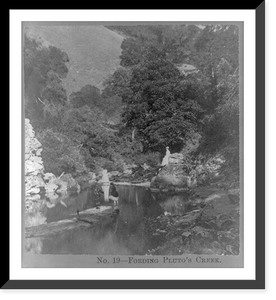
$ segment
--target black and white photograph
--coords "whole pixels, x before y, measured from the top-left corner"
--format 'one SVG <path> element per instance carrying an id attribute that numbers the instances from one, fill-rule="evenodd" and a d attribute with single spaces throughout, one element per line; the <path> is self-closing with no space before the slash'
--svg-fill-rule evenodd
<path id="1" fill-rule="evenodd" d="M 22 22 L 22 82 L 24 146 L 24 194 L 22 206 L 23 226 L 23 267 L 29 267 L 97 267 L 142 267 L 223 268 L 243 268 L 243 26 L 241 22 Z M 83 264 L 80 256 L 88 258 Z"/>

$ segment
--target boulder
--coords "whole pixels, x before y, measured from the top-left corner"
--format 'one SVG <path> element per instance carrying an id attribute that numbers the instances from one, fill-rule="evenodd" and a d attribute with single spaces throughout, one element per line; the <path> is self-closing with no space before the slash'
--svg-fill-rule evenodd
<path id="1" fill-rule="evenodd" d="M 181 194 L 177 194 L 175 195 L 170 195 L 166 197 L 165 201 L 159 202 L 159 204 L 164 210 L 167 214 L 176 215 L 183 215 L 188 211 L 190 210 L 190 202 L 188 201 L 187 200 L 185 196 Z"/>
<path id="2" fill-rule="evenodd" d="M 170 154 L 168 162 L 170 163 L 168 164 L 183 164 L 184 162 L 184 158 L 183 154 L 179 153 L 172 153 L 174 154 Z"/>
<path id="3" fill-rule="evenodd" d="M 54 192 L 52 193 L 48 193 L 47 196 L 48 200 L 49 199 L 51 203 L 55 203 L 55 202 L 59 197 L 59 195 Z"/>
<path id="4" fill-rule="evenodd" d="M 25 175 L 27 175 L 31 174 L 36 175 L 42 173 L 44 168 L 42 160 L 40 157 L 30 157 L 30 159 L 26 161 L 25 162 Z"/>
<path id="5" fill-rule="evenodd" d="M 33 201 L 40 200 L 40 195 L 38 194 L 33 194 L 31 195 L 26 195 L 25 199 L 27 200 L 25 201 Z"/>
<path id="6" fill-rule="evenodd" d="M 142 165 L 142 167 L 145 171 L 146 170 L 150 169 L 150 166 L 145 163 Z"/>
<path id="7" fill-rule="evenodd" d="M 188 187 L 189 176 L 185 175 L 183 169 L 181 165 L 168 164 L 162 169 L 151 183 L 151 187 L 155 187 L 160 189 L 169 188 L 183 188 Z"/>
<path id="8" fill-rule="evenodd" d="M 25 118 L 25 206 L 28 211 L 32 210 L 33 204 L 41 198 L 40 193 L 42 188 L 44 188 L 45 184 L 43 180 L 44 165 L 41 156 L 42 149 L 41 144 L 35 137 L 35 133 L 29 120 Z"/>
<path id="9" fill-rule="evenodd" d="M 33 187 L 31 188 L 27 191 L 26 192 L 27 195 L 32 194 L 39 194 L 40 192 L 40 188 L 36 187 Z"/>
<path id="10" fill-rule="evenodd" d="M 44 181 L 46 182 L 50 182 L 56 180 L 56 176 L 52 173 L 45 173 L 43 177 Z"/>
<path id="11" fill-rule="evenodd" d="M 62 175 L 59 179 L 67 183 L 68 191 L 75 191 L 80 192 L 80 188 L 81 190 L 79 183 L 73 178 L 71 174 L 66 174 Z"/>
<path id="12" fill-rule="evenodd" d="M 68 189 L 68 184 L 67 182 L 60 179 L 56 179 L 54 182 L 54 184 L 58 185 L 58 190 L 57 188 L 56 192 L 62 194 L 66 194 Z"/>
<path id="13" fill-rule="evenodd" d="M 29 191 L 34 188 L 38 188 L 40 189 L 45 186 L 45 184 L 43 180 L 41 175 L 36 175 L 38 176 L 32 175 L 28 176 L 25 176 L 25 191 L 27 194 L 31 192 Z M 39 194 L 39 191 L 38 192 Z"/>
<path id="14" fill-rule="evenodd" d="M 90 180 L 96 180 L 96 174 L 93 172 L 88 172 L 88 174 L 90 178 Z"/>
<path id="15" fill-rule="evenodd" d="M 52 194 L 56 192 L 59 187 L 57 184 L 50 182 L 52 183 L 48 183 L 45 187 L 46 196 L 48 197 L 49 194 Z"/>
<path id="16" fill-rule="evenodd" d="M 127 169 L 123 171 L 123 174 L 126 175 L 131 175 L 132 174 L 132 170 L 131 169 Z"/>

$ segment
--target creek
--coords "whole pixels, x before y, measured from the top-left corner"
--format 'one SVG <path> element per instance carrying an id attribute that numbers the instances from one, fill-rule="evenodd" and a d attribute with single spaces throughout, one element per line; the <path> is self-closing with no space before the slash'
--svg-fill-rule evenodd
<path id="1" fill-rule="evenodd" d="M 145 255 L 151 250 L 166 242 L 166 236 L 162 235 L 153 235 L 149 228 L 149 221 L 167 214 L 176 215 L 182 215 L 189 210 L 188 194 L 184 192 L 180 193 L 164 193 L 158 192 L 153 193 L 148 187 L 127 185 L 117 185 L 116 188 L 119 194 L 119 201 L 118 203 L 119 213 L 115 223 L 108 220 L 104 220 L 90 227 L 67 231 L 45 237 L 27 238 L 26 243 L 27 252 L 31 254 L 79 254 L 102 255 Z M 110 200 L 108 202 L 104 200 L 103 195 L 99 198 L 95 196 L 93 188 L 82 191 L 78 194 L 74 194 L 57 200 L 55 205 L 51 207 L 45 205 L 41 212 L 45 219 L 45 223 L 49 223 L 67 219 L 78 211 L 81 212 L 90 208 L 102 206 L 108 206 L 113 207 L 114 203 Z"/>

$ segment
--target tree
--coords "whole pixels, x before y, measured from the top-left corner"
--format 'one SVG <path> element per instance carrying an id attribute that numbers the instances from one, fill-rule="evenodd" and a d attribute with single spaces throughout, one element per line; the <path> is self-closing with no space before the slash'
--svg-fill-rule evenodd
<path id="1" fill-rule="evenodd" d="M 45 107 L 64 105 L 67 99 L 66 92 L 62 85 L 62 78 L 66 77 L 68 70 L 65 63 L 68 59 L 67 54 L 54 46 L 45 47 L 34 39 L 30 39 L 26 34 L 24 37 L 24 92 L 26 117 L 30 118 L 35 127 L 42 127 L 45 120 Z"/>
<path id="2" fill-rule="evenodd" d="M 95 107 L 101 107 L 102 105 L 102 100 L 100 91 L 97 87 L 90 85 L 85 85 L 85 86 L 81 88 L 81 90 L 77 92 L 73 92 L 70 96 L 70 102 L 74 108 L 79 108 L 86 105 L 92 108 Z"/>
<path id="3" fill-rule="evenodd" d="M 121 67 L 118 68 L 118 69 L 105 80 L 103 84 L 104 88 L 102 92 L 102 96 L 103 98 L 107 98 L 115 96 L 117 96 L 121 97 L 124 92 L 125 94 L 131 75 L 131 70 L 127 68 Z"/>
<path id="4" fill-rule="evenodd" d="M 200 34 L 201 30 L 195 25 L 179 24 L 181 25 L 167 26 L 163 27 L 162 37 L 163 35 L 162 44 L 163 49 L 166 53 L 168 61 L 169 59 L 173 63 L 177 64 L 186 63 L 190 63 L 190 57 L 194 49 L 194 45 L 195 41 L 199 34 Z"/>
<path id="5" fill-rule="evenodd" d="M 41 142 L 43 150 L 42 153 L 42 157 L 45 169 L 45 172 L 49 172 L 53 173 L 58 177 L 62 172 L 74 174 L 74 176 L 82 173 L 87 171 L 86 168 L 83 156 L 80 153 L 80 147 L 75 143 L 66 135 L 49 128 L 37 132 L 37 139 Z"/>
<path id="6" fill-rule="evenodd" d="M 205 111 L 205 116 L 203 120 L 201 145 L 198 151 L 210 155 L 223 154 L 226 160 L 225 165 L 232 168 L 238 175 L 239 165 L 239 104 L 240 100 L 239 95 L 239 34 L 237 26 L 229 25 L 217 25 L 213 26 L 206 26 L 195 43 L 194 62 L 201 71 L 199 75 L 206 86 L 204 95 L 201 104 Z"/>
<path id="7" fill-rule="evenodd" d="M 92 109 L 86 105 L 79 108 L 72 108 L 66 111 L 63 118 L 63 133 L 71 139 L 74 144 L 80 146 L 80 154 L 83 155 L 87 169 L 88 168 L 94 169 L 97 162 L 97 158 L 101 157 L 112 162 L 116 153 L 120 139 L 115 136 L 113 131 L 108 129 L 102 124 L 106 122 L 105 114 L 100 109 L 94 108 Z"/>
<path id="8" fill-rule="evenodd" d="M 200 79 L 205 85 L 205 92 L 203 97 L 201 103 L 206 112 L 211 113 L 215 110 L 218 105 L 220 100 L 223 96 L 221 93 L 223 89 L 218 90 L 220 83 L 223 79 L 223 77 L 233 74 L 239 65 L 239 34 L 238 27 L 233 25 L 207 25 L 198 36 L 194 44 L 194 50 L 191 54 L 191 61 L 197 68 L 200 72 L 199 75 Z"/>
<path id="9" fill-rule="evenodd" d="M 126 67 L 128 68 L 134 66 L 138 64 L 142 61 L 145 50 L 147 44 L 145 40 L 146 39 L 138 38 L 135 39 L 131 37 L 124 40 L 123 41 L 121 45 L 122 51 L 120 58 L 121 59 L 120 63 L 122 67 Z"/>
<path id="10" fill-rule="evenodd" d="M 151 46 L 148 51 L 142 63 L 133 68 L 129 85 L 126 89 L 126 93 L 122 95 L 122 100 L 125 105 L 122 117 L 127 127 L 136 129 L 142 140 L 144 151 L 150 150 L 159 151 L 166 145 L 178 150 L 182 147 L 188 132 L 195 129 L 197 123 L 197 119 L 201 111 L 196 98 L 196 85 L 192 82 L 184 79 L 177 68 L 167 60 L 165 53 Z"/>

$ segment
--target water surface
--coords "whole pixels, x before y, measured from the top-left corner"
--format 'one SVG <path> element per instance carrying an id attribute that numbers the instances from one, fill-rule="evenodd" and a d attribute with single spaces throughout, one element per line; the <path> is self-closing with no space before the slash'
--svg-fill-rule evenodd
<path id="1" fill-rule="evenodd" d="M 149 228 L 149 220 L 153 220 L 160 215 L 168 213 L 172 214 L 183 214 L 187 209 L 187 195 L 183 194 L 175 194 L 153 193 L 149 188 L 137 186 L 118 185 L 116 187 L 119 194 L 119 214 L 116 222 L 112 222 L 103 220 L 97 224 L 88 228 L 68 231 L 45 238 L 37 238 L 27 239 L 27 248 L 29 253 L 52 254 L 81 254 L 104 255 L 144 255 L 150 250 L 155 248 L 159 245 L 164 242 L 164 238 L 157 235 L 153 235 Z M 68 218 L 70 215 L 75 214 L 77 210 L 82 211 L 100 205 L 109 206 L 113 207 L 113 201 L 104 202 L 103 195 L 99 198 L 95 196 L 93 189 L 88 189 L 78 194 L 72 195 L 59 199 L 54 207 L 44 207 L 43 213 L 48 223 Z"/>

